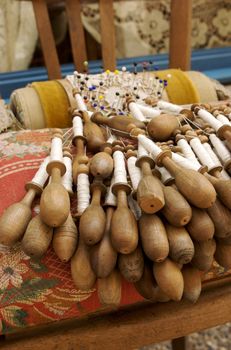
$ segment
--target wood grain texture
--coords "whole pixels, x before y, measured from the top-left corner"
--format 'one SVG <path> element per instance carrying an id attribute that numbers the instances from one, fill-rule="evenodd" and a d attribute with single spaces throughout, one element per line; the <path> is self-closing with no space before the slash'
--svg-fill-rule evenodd
<path id="1" fill-rule="evenodd" d="M 58 57 L 54 39 L 50 22 L 46 1 L 44 0 L 33 0 L 33 5 L 37 26 L 38 31 L 45 63 L 47 70 L 49 79 L 61 79 L 61 71 Z"/>
<path id="2" fill-rule="evenodd" d="M 84 66 L 83 64 L 87 59 L 86 45 L 83 26 L 81 18 L 81 4 L 80 0 L 66 0 L 65 5 L 66 3 L 67 20 L 68 18 L 69 27 L 69 31 L 71 42 L 72 51 L 74 64 L 77 70 L 77 71 L 82 72 L 84 71 Z"/>
<path id="3" fill-rule="evenodd" d="M 113 0 L 99 0 L 100 17 L 101 27 L 101 37 L 102 49 L 102 53 L 104 68 L 109 70 L 114 71 L 116 67 L 116 55 L 115 50 L 116 44 L 115 39 L 114 16 L 113 4 Z"/>
<path id="4" fill-rule="evenodd" d="M 171 0 L 171 6 L 170 29 L 170 68 L 179 68 L 183 70 L 190 70 L 191 62 L 191 28 L 192 6 L 192 0 Z"/>
<path id="5" fill-rule="evenodd" d="M 197 331 L 212 327 L 231 321 L 231 278 L 230 276 L 218 281 L 207 283 L 207 287 L 196 304 L 192 306 L 188 301 L 183 301 L 179 303 L 170 302 L 162 304 L 154 304 L 146 302 L 115 312 L 98 316 L 94 316 L 88 317 L 83 320 L 72 320 L 56 323 L 53 329 L 51 327 L 37 328 L 34 329 L 34 334 L 36 338 L 32 337 L 33 333 L 25 331 L 22 339 L 11 336 L 11 340 L 1 342 L 1 350 L 17 350 L 21 349 L 28 350 L 53 349 L 65 350 L 70 349 L 99 350 L 106 349 L 115 350 L 120 348 L 128 350 L 131 349 L 136 349 L 142 346 L 161 341 L 178 338 Z"/>

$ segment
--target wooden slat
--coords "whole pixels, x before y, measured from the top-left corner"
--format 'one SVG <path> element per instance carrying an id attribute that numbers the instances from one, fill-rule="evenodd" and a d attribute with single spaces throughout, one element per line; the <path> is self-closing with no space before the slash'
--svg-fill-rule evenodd
<path id="1" fill-rule="evenodd" d="M 116 51 L 115 47 L 116 45 L 115 36 L 114 19 L 113 0 L 99 0 L 100 17 L 101 27 L 101 37 L 102 49 L 102 53 L 104 68 L 106 69 L 115 70 L 116 66 Z"/>
<path id="2" fill-rule="evenodd" d="M 191 62 L 191 28 L 192 6 L 192 0 L 171 0 L 171 9 L 170 32 L 170 68 L 180 68 L 183 70 L 190 70 Z"/>
<path id="3" fill-rule="evenodd" d="M 74 63 L 76 68 L 79 72 L 83 72 L 84 68 L 83 62 L 87 60 L 86 45 L 84 34 L 84 31 L 81 19 L 81 5 L 80 0 L 66 0 L 66 6 L 67 16 L 69 24 L 69 32 L 71 40 L 72 51 Z"/>
<path id="4" fill-rule="evenodd" d="M 50 22 L 47 6 L 45 0 L 33 0 L 33 4 L 36 21 L 43 54 L 48 74 L 49 79 L 57 79 L 61 78 L 61 71 L 58 57 L 54 39 Z"/>
<path id="5" fill-rule="evenodd" d="M 11 341 L 1 342 L 1 350 L 41 350 L 41 348 L 52 350 L 56 349 L 63 350 L 72 349 L 101 350 L 136 349 L 142 346 L 167 340 L 182 337 L 191 333 L 222 324 L 231 321 L 231 291 L 230 276 L 221 281 L 208 283 L 198 302 L 194 304 L 184 301 L 178 303 L 172 302 L 161 304 L 142 303 L 140 306 L 127 308 L 121 311 L 93 317 L 88 317 L 87 319 L 56 323 L 56 329 L 52 331 L 48 326 L 42 335 L 37 329 L 33 332 L 36 338 L 25 332 L 23 339 L 12 339 Z"/>

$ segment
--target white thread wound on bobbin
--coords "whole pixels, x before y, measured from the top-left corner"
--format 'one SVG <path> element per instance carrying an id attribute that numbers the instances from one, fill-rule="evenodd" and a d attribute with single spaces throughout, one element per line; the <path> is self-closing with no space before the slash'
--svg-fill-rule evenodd
<path id="1" fill-rule="evenodd" d="M 49 156 L 45 158 L 41 164 L 38 170 L 35 174 L 32 180 L 30 181 L 42 187 L 43 187 L 45 183 L 49 176 L 46 170 L 47 165 L 50 161 L 50 156 Z"/>
<path id="2" fill-rule="evenodd" d="M 130 177 L 133 189 L 136 191 L 138 187 L 138 185 L 141 179 L 141 173 L 140 168 L 139 168 L 135 165 L 137 160 L 137 158 L 133 156 L 131 157 L 129 157 L 127 161 L 129 175 Z"/>
<path id="3" fill-rule="evenodd" d="M 162 152 L 161 148 L 160 148 L 152 141 L 145 136 L 143 135 L 138 135 L 138 140 L 141 144 L 154 158 L 154 159 Z"/>
<path id="4" fill-rule="evenodd" d="M 125 164 L 124 156 L 122 152 L 120 151 L 116 151 L 113 153 L 114 165 L 114 171 L 115 183 L 121 182 L 123 183 L 127 183 L 127 174 Z"/>
<path id="5" fill-rule="evenodd" d="M 221 114 L 220 114 L 216 116 L 217 120 L 218 120 L 224 125 L 231 125 L 231 124 L 228 118 Z"/>
<path id="6" fill-rule="evenodd" d="M 223 124 L 218 120 L 210 113 L 207 111 L 203 109 L 200 109 L 198 112 L 198 116 L 206 122 L 214 129 L 217 131 Z"/>
<path id="7" fill-rule="evenodd" d="M 144 156 L 148 156 L 149 154 L 145 147 L 140 143 L 142 142 L 138 142 L 138 150 L 137 157 L 138 159 Z"/>
<path id="8" fill-rule="evenodd" d="M 197 171 L 199 170 L 201 166 L 196 165 L 195 163 L 183 157 L 176 153 L 172 152 L 172 159 L 179 165 L 187 169 L 191 169 Z"/>
<path id="9" fill-rule="evenodd" d="M 181 147 L 183 155 L 189 160 L 193 162 L 199 166 L 200 166 L 200 164 L 194 153 L 191 148 L 186 139 L 181 139 L 177 141 L 177 145 Z"/>
<path id="10" fill-rule="evenodd" d="M 222 166 L 222 165 L 219 159 L 211 147 L 209 143 L 206 142 L 202 144 L 205 149 L 210 156 L 210 157 L 212 160 L 214 164 L 214 166 L 218 167 L 221 166 Z"/>
<path id="11" fill-rule="evenodd" d="M 161 176 L 161 181 L 165 184 L 169 182 L 170 180 L 174 179 L 167 169 L 164 167 L 160 167 L 156 165 L 155 168 L 160 172 Z"/>
<path id="12" fill-rule="evenodd" d="M 209 154 L 205 149 L 201 143 L 199 139 L 199 138 L 196 137 L 191 140 L 190 139 L 190 144 L 201 163 L 202 164 L 208 167 L 208 170 L 210 170 L 215 167 L 214 166 L 213 160 L 211 158 Z"/>
<path id="13" fill-rule="evenodd" d="M 76 115 L 73 119 L 73 133 L 74 137 L 79 136 L 83 136 L 83 123 L 81 117 L 77 116 Z"/>
<path id="14" fill-rule="evenodd" d="M 112 187 L 115 182 L 114 175 L 111 180 L 111 182 L 110 187 L 107 188 L 107 192 L 105 200 L 105 205 L 112 206 L 116 206 L 117 204 L 117 200 L 116 196 L 112 193 Z"/>
<path id="15" fill-rule="evenodd" d="M 220 177 L 225 180 L 230 180 L 230 177 L 226 170 L 222 169 L 221 174 L 220 172 Z"/>
<path id="16" fill-rule="evenodd" d="M 51 142 L 50 160 L 50 162 L 54 161 L 58 161 L 63 162 L 63 158 L 62 143 L 62 139 L 59 137 L 54 137 Z"/>
<path id="17" fill-rule="evenodd" d="M 89 179 L 87 174 L 82 173 L 78 175 L 77 182 L 77 210 L 78 214 L 82 214 L 85 209 L 89 206 L 90 198 L 90 188 Z"/>
<path id="18" fill-rule="evenodd" d="M 75 97 L 77 105 L 78 110 L 83 111 L 87 111 L 87 109 L 83 99 L 82 99 L 81 95 L 77 93 L 76 95 L 75 93 Z"/>
<path id="19" fill-rule="evenodd" d="M 137 221 L 139 220 L 142 214 L 141 208 L 140 207 L 137 202 L 137 201 L 134 200 L 131 194 L 128 197 L 128 203 L 129 207 L 133 213 Z"/>
<path id="20" fill-rule="evenodd" d="M 211 134 L 209 137 L 210 140 L 218 155 L 218 156 L 221 160 L 223 164 L 230 160 L 231 158 L 231 154 L 224 144 L 215 134 Z"/>
<path id="21" fill-rule="evenodd" d="M 130 102 L 129 105 L 129 109 L 133 117 L 138 120 L 142 121 L 146 121 L 146 119 L 141 111 L 137 106 L 135 102 Z"/>
<path id="22" fill-rule="evenodd" d="M 137 105 L 137 106 L 139 109 L 143 114 L 146 118 L 155 118 L 155 117 L 160 115 L 161 114 L 161 110 L 160 109 L 156 109 L 146 106 L 138 104 Z"/>
<path id="23" fill-rule="evenodd" d="M 161 109 L 176 113 L 180 113 L 183 109 L 181 106 L 164 101 L 160 100 L 162 101 L 158 101 L 157 106 L 158 107 Z"/>
<path id="24" fill-rule="evenodd" d="M 116 136 L 112 134 L 111 134 L 109 138 L 107 139 L 107 143 L 113 144 L 112 143 L 117 140 Z"/>
<path id="25" fill-rule="evenodd" d="M 72 193 L 72 159 L 70 157 L 66 156 L 64 156 L 63 159 L 63 161 L 66 167 L 66 172 L 62 177 L 62 184 L 66 189 L 69 193 Z"/>

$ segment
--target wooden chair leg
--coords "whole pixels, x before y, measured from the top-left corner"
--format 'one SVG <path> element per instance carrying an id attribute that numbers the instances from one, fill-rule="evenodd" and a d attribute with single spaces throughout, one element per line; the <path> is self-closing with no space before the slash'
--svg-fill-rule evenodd
<path id="1" fill-rule="evenodd" d="M 172 350 L 186 350 L 186 337 L 182 337 L 180 338 L 173 339 L 171 342 L 172 344 Z"/>

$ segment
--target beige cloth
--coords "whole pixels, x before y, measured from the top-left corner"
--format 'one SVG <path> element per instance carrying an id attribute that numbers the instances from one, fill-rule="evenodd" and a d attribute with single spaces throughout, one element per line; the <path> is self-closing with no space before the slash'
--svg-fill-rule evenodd
<path id="1" fill-rule="evenodd" d="M 19 70 L 27 69 L 31 60 L 35 47 L 38 36 L 36 26 L 32 3 L 27 1 L 7 0 L 0 0 L 0 68 L 0 72 Z"/>

